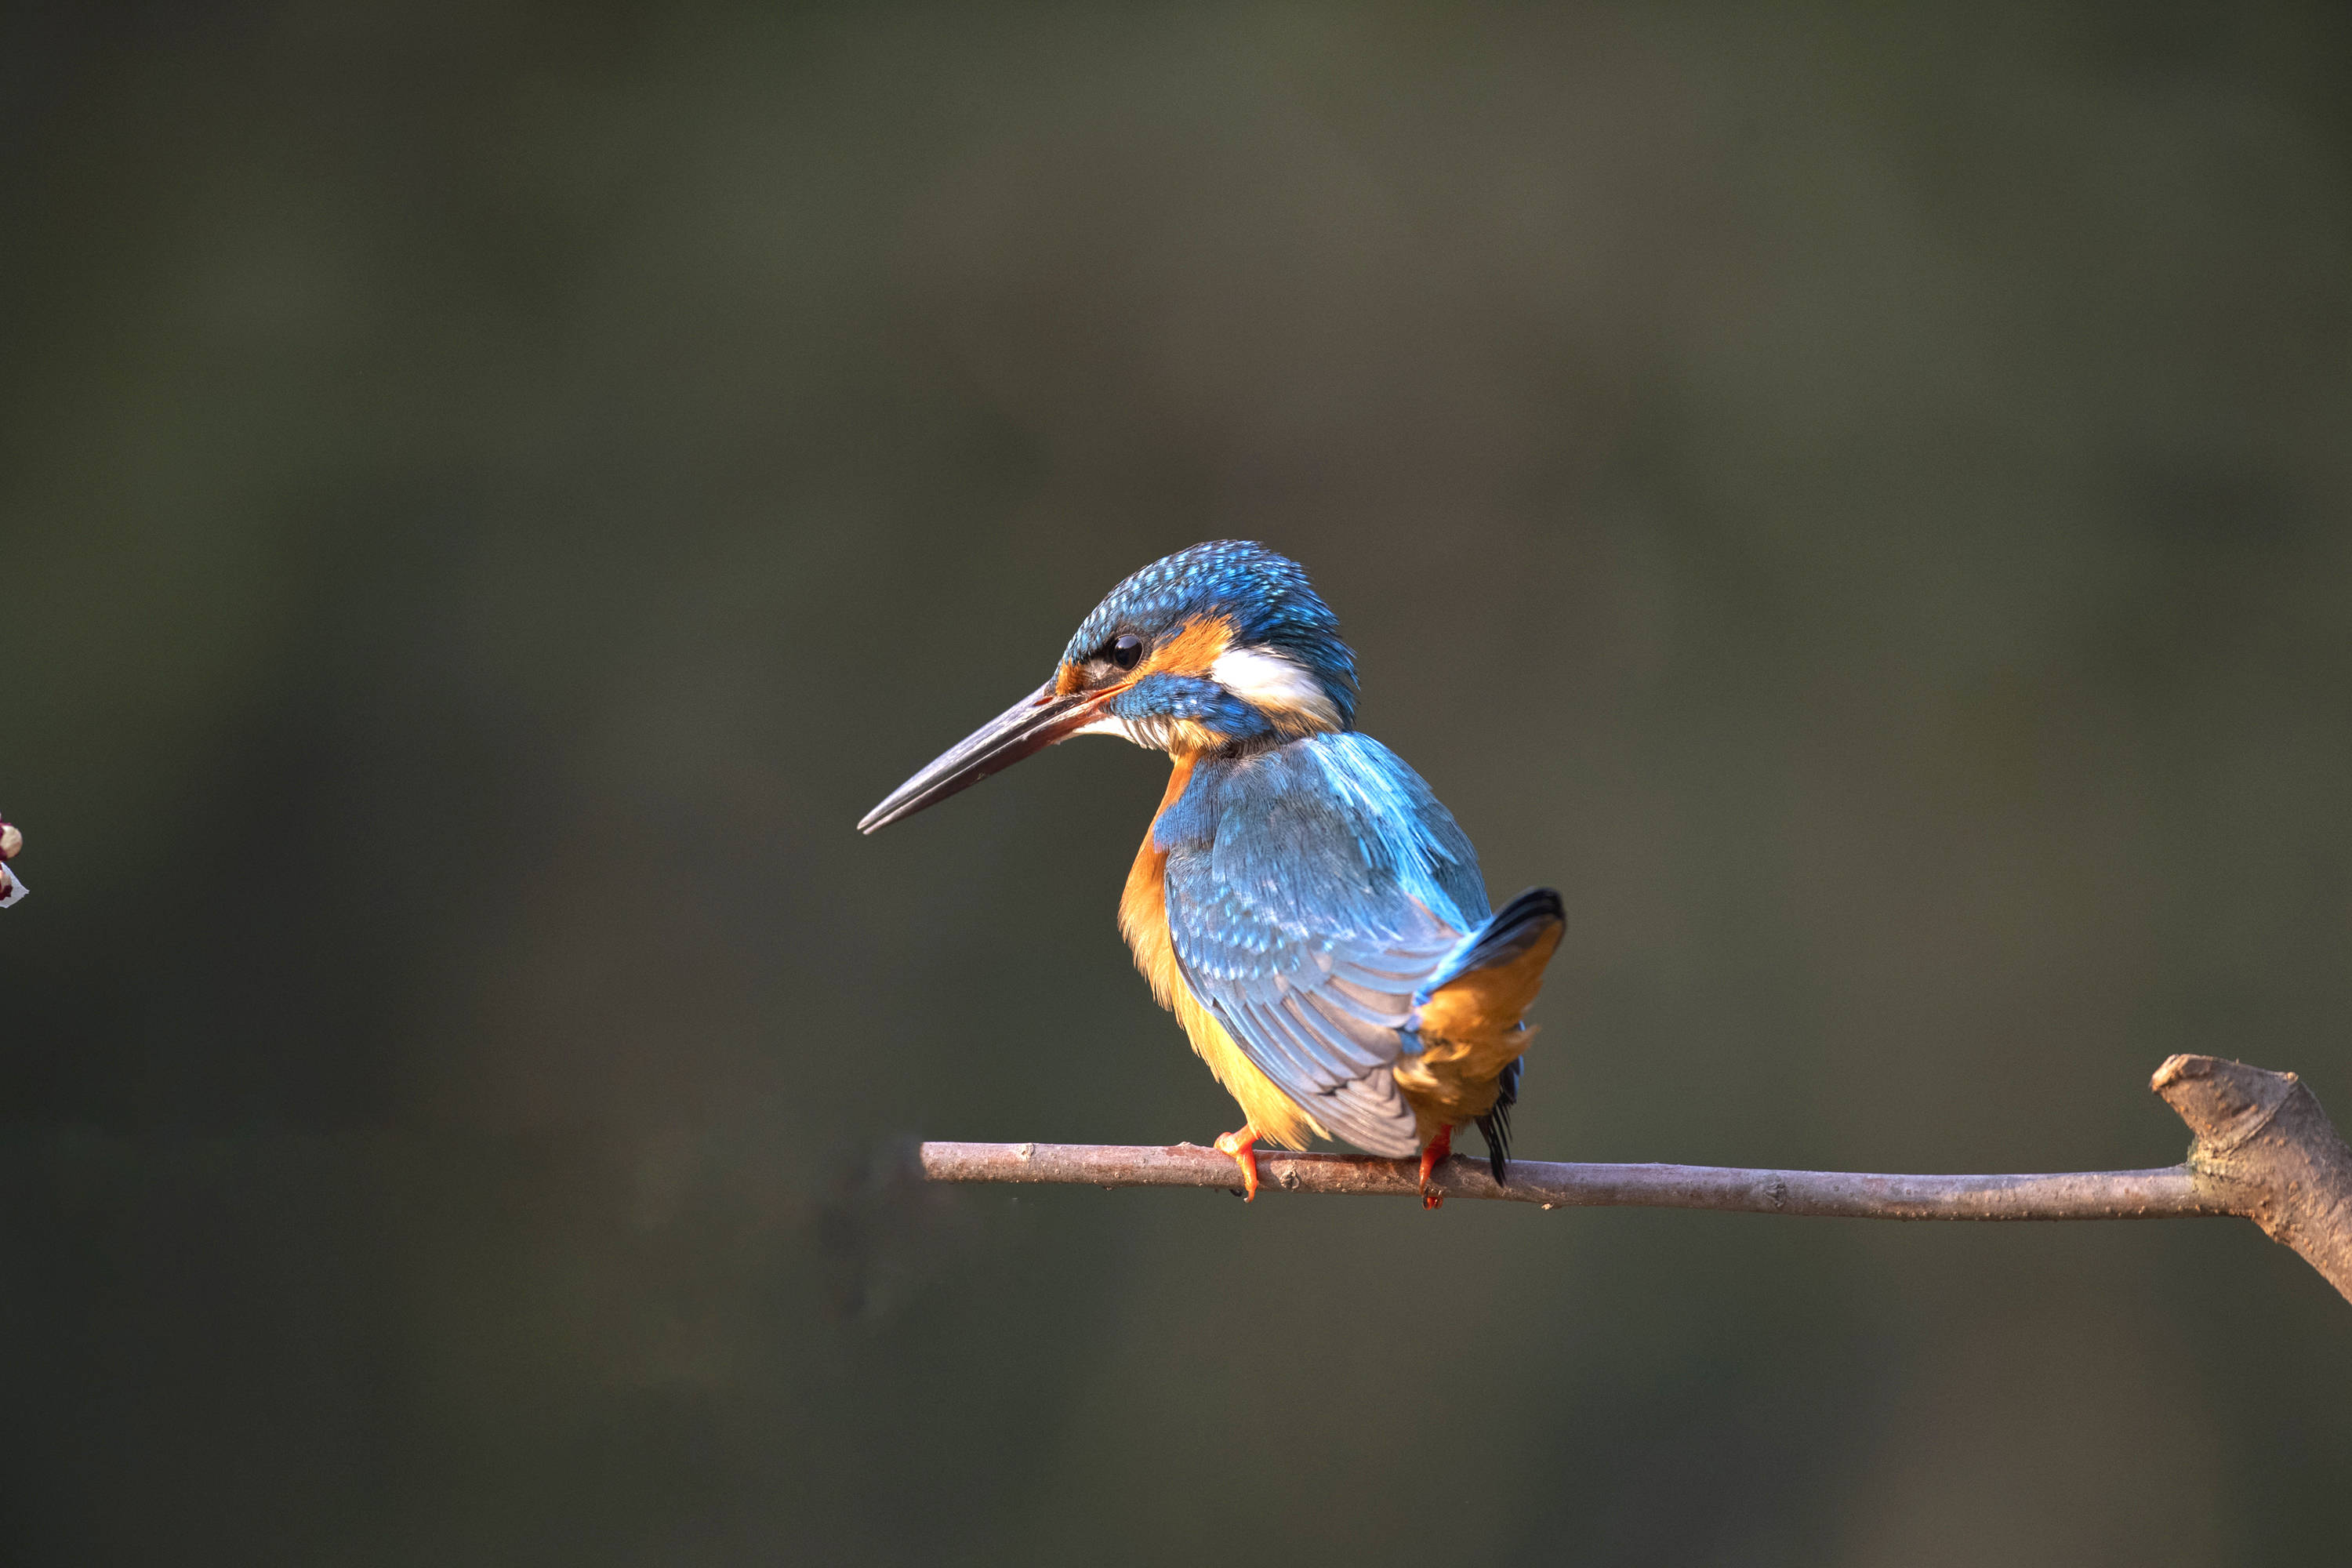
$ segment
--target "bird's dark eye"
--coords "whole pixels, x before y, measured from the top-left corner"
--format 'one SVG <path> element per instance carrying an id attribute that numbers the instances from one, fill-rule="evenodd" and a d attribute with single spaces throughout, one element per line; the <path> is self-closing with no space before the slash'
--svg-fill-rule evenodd
<path id="1" fill-rule="evenodd" d="M 1106 655 L 1109 661 L 1124 671 L 1134 668 L 1144 652 L 1142 640 L 1134 634 L 1121 635 L 1108 647 Z"/>

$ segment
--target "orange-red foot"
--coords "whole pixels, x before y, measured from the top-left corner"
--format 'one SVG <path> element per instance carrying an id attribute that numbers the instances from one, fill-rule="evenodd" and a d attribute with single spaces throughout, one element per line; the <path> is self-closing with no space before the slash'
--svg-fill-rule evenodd
<path id="1" fill-rule="evenodd" d="M 1423 1151 L 1420 1159 L 1420 1185 L 1425 1209 L 1434 1210 L 1443 1206 L 1444 1194 L 1432 1187 L 1431 1181 L 1435 1166 L 1451 1155 L 1451 1126 L 1443 1128 Z"/>
<path id="2" fill-rule="evenodd" d="M 1258 1136 L 1252 1126 L 1246 1125 L 1239 1131 L 1219 1136 L 1213 1146 L 1219 1152 L 1233 1157 L 1240 1167 L 1244 1187 L 1244 1201 L 1254 1201 L 1259 1190 L 1260 1180 L 1254 1146 Z"/>

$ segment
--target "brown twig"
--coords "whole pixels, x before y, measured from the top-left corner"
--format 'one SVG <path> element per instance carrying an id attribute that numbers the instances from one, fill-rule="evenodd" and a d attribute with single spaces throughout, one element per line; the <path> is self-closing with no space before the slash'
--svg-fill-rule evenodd
<path id="1" fill-rule="evenodd" d="M 1552 1207 L 1626 1205 L 1900 1220 L 2067 1220 L 2242 1215 L 2295 1250 L 2352 1300 L 2352 1154 L 2296 1077 L 2207 1057 L 2176 1056 L 2164 1064 L 2150 1083 L 2196 1134 L 2189 1157 L 2179 1165 L 2145 1170 L 2046 1174 L 1906 1175 L 1649 1164 L 1512 1163 L 1508 1185 L 1496 1184 L 1482 1163 L 1456 1156 L 1440 1165 L 1433 1183 L 1449 1197 L 1510 1200 Z M 1237 1184 L 1231 1158 L 1189 1143 L 1168 1147 L 929 1142 L 920 1146 L 921 1169 L 931 1181 L 1232 1188 Z M 1414 1163 L 1349 1155 L 1262 1152 L 1258 1156 L 1266 1192 L 1414 1196 L 1421 1191 Z"/>

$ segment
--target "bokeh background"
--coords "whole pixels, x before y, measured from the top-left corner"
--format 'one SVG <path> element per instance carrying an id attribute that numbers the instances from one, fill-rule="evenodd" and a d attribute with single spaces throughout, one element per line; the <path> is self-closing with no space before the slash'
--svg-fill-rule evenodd
<path id="1" fill-rule="evenodd" d="M 2157 1165 L 2186 1142 L 2144 1080 L 2168 1052 L 2206 1049 L 2301 1071 L 2343 1121 L 2352 1095 L 2352 14 L 2336 5 L 551 5 L 289 4 L 13 5 L 0 17 L 0 791 L 34 895 L 0 920 L 0 1551 L 22 1564 L 992 1563 L 2210 1564 L 2325 1562 L 2352 1539 L 2352 1317 L 2315 1275 L 2245 1224 L 1955 1227 L 1085 1191 L 925 1193 L 902 1175 L 907 1138 L 1205 1142 L 1234 1116 L 1129 967 L 1111 911 L 1165 763 L 1108 741 L 1069 746 L 870 841 L 850 825 L 904 774 L 1042 677 L 1079 616 L 1128 570 L 1203 537 L 1262 538 L 1308 564 L 1362 655 L 1365 727 L 1416 763 L 1478 841 L 1496 893 L 1550 881 L 1570 905 L 1519 1123 L 1528 1155 L 1938 1171 Z"/>

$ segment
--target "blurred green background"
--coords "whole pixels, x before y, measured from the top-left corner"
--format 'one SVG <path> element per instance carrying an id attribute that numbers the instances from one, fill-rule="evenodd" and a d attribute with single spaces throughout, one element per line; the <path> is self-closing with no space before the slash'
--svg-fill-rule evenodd
<path id="1" fill-rule="evenodd" d="M 2352 1538 L 2352 1314 L 2303 1263 L 2243 1224 L 1955 1227 L 1081 1191 L 925 1193 L 898 1174 L 905 1138 L 1204 1142 L 1235 1118 L 1128 963 L 1111 912 L 1166 764 L 1107 741 L 1069 746 L 871 841 L 850 825 L 903 775 L 1044 676 L 1079 616 L 1127 571 L 1200 538 L 1257 537 L 1307 563 L 1362 655 L 1365 726 L 1420 767 L 1477 840 L 1495 892 L 1553 882 L 1570 904 L 1519 1122 L 1526 1155 L 1938 1171 L 2157 1165 L 2186 1142 L 2144 1080 L 2168 1052 L 2204 1049 L 2301 1071 L 2343 1122 L 2352 1103 L 2352 14 L 2336 5 L 887 6 L 155 4 L 0 12 L 0 805 L 26 828 L 29 900 L 0 916 L 0 1556 L 23 1564 L 992 1563 L 2210 1564 L 2325 1562 Z"/>

